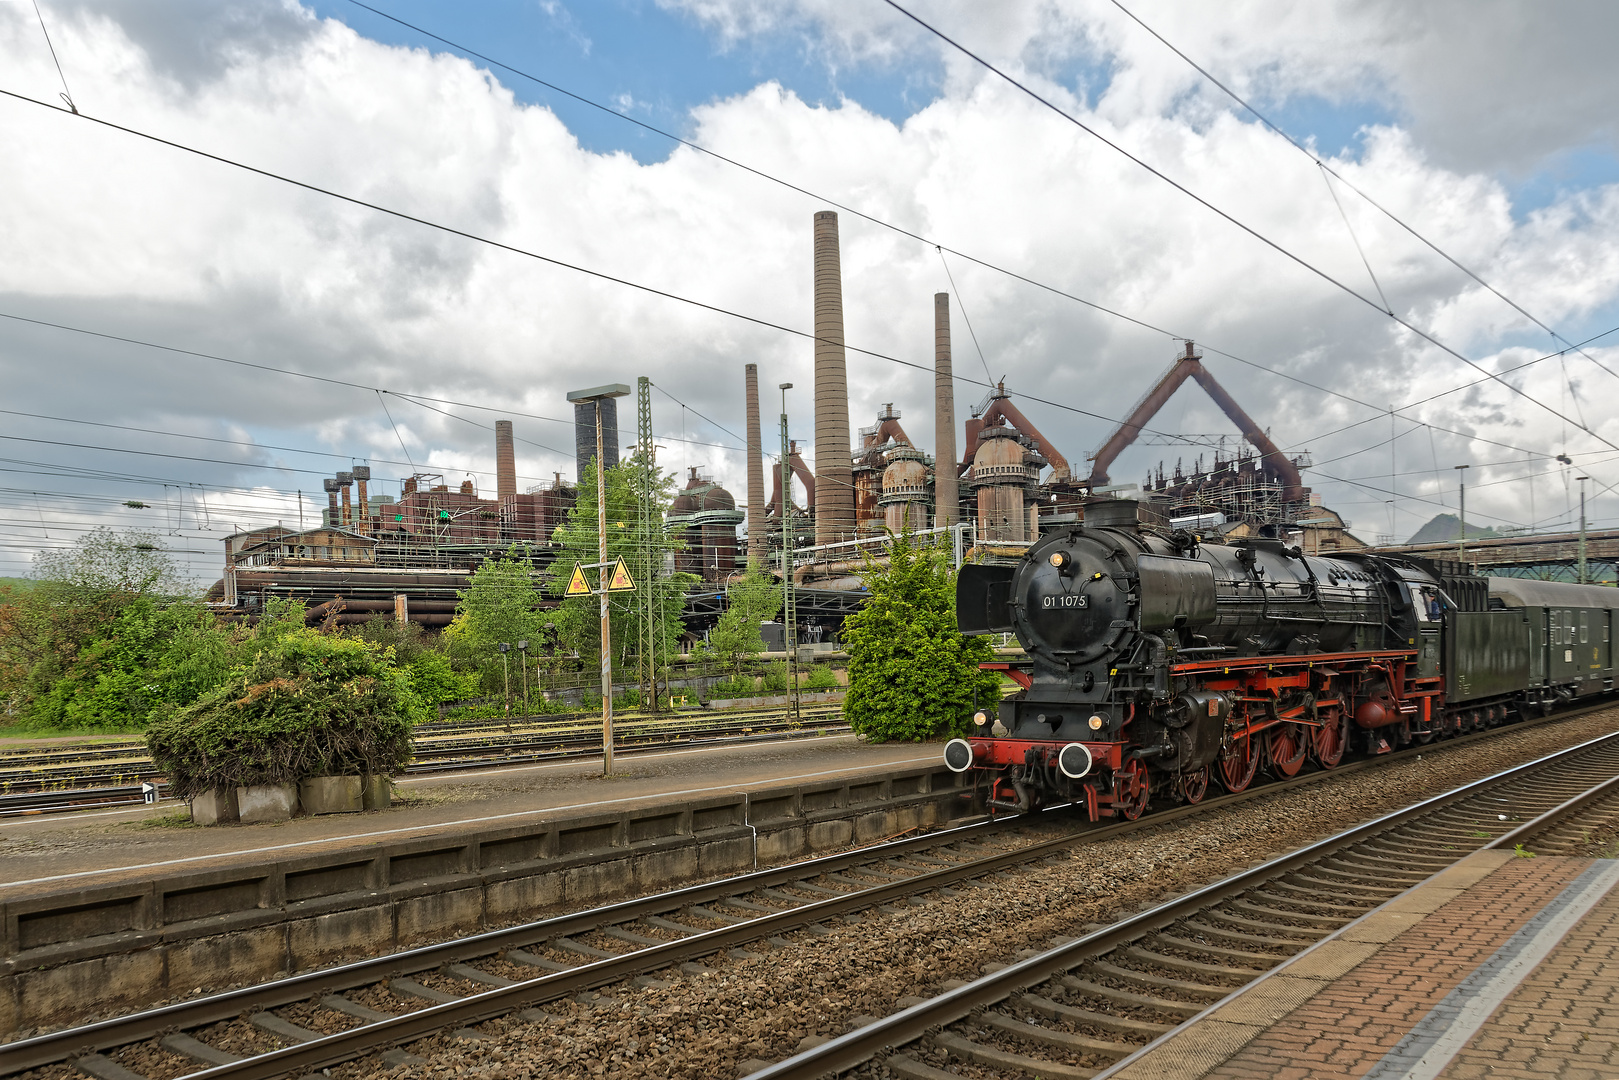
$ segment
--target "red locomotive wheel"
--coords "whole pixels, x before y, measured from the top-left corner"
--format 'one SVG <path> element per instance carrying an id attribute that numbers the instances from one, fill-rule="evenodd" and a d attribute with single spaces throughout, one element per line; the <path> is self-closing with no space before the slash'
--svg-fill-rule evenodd
<path id="1" fill-rule="evenodd" d="M 1344 725 L 1344 716 L 1335 710 L 1326 713 L 1322 726 L 1314 730 L 1311 740 L 1311 749 L 1313 757 L 1322 768 L 1332 768 L 1341 762 L 1347 745 L 1347 737 Z"/>
<path id="2" fill-rule="evenodd" d="M 1257 773 L 1260 755 L 1251 738 L 1244 736 L 1235 740 L 1218 762 L 1220 779 L 1229 792 L 1236 793 L 1246 789 Z"/>
<path id="3" fill-rule="evenodd" d="M 1309 744 L 1305 731 L 1295 724 L 1282 724 L 1269 730 L 1266 746 L 1266 755 L 1270 768 L 1280 777 L 1292 777 L 1298 774 L 1304 763 Z"/>
<path id="4" fill-rule="evenodd" d="M 1180 794 L 1187 804 L 1197 804 L 1205 797 L 1210 783 L 1210 771 L 1208 765 L 1195 770 L 1181 773 L 1177 778 Z"/>
<path id="5" fill-rule="evenodd" d="M 1139 760 L 1131 759 L 1114 772 L 1114 791 L 1117 809 L 1128 820 L 1136 820 L 1142 815 L 1148 804 L 1150 795 L 1148 771 L 1144 763 Z"/>

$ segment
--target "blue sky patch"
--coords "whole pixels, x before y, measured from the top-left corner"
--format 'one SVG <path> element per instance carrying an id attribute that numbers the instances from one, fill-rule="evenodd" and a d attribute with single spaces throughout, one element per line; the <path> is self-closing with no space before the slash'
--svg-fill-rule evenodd
<path id="1" fill-rule="evenodd" d="M 711 101 L 743 93 L 773 78 L 810 103 L 834 105 L 845 95 L 872 112 L 900 123 L 934 99 L 943 71 L 935 61 L 899 66 L 871 65 L 832 72 L 805 37 L 791 33 L 746 40 L 724 51 L 709 29 L 685 15 L 664 10 L 648 0 L 607 0 L 570 6 L 523 0 L 484 0 L 478 4 L 447 7 L 432 0 L 378 0 L 371 6 L 540 78 L 681 136 L 690 135 L 690 109 Z M 522 101 L 550 106 L 587 149 L 597 152 L 626 151 L 643 163 L 665 159 L 673 146 L 669 141 L 498 68 L 494 75 Z M 317 15 L 338 19 L 370 39 L 389 44 L 449 51 L 444 45 L 343 0 L 309 0 Z"/>

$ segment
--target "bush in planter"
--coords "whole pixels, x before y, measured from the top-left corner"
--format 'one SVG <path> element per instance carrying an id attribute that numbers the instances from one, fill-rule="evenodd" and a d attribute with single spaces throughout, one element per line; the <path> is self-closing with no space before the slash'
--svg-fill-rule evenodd
<path id="1" fill-rule="evenodd" d="M 214 789 L 287 783 L 319 775 L 396 775 L 411 757 L 411 726 L 427 714 L 405 671 L 395 666 L 392 651 L 352 638 L 336 637 L 298 629 L 275 639 L 217 689 L 152 725 L 146 740 L 156 766 L 167 773 L 174 793 L 186 799 Z"/>

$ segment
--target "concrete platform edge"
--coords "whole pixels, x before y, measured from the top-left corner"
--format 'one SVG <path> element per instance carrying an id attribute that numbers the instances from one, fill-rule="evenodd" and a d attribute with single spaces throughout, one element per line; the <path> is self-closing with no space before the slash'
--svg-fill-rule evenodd
<path id="1" fill-rule="evenodd" d="M 739 786 L 735 792 L 648 802 L 608 812 L 539 814 L 527 822 L 379 843 L 372 841 L 302 854 L 183 871 L 144 881 L 89 883 L 0 903 L 0 1032 L 72 1020 L 89 1012 L 136 1006 L 203 987 L 239 984 L 511 923 L 706 878 L 717 877 L 953 820 L 973 812 L 968 787 L 940 763 L 777 786 Z"/>

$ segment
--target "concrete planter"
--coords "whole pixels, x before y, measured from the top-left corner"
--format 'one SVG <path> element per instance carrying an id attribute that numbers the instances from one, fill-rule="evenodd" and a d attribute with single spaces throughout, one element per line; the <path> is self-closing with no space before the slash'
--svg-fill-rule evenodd
<path id="1" fill-rule="evenodd" d="M 245 823 L 280 821 L 289 820 L 298 807 L 298 784 L 270 784 L 235 788 L 240 820 Z"/>
<path id="2" fill-rule="evenodd" d="M 215 789 L 197 796 L 191 800 L 191 813 L 193 821 L 199 824 L 210 825 L 237 821 L 240 817 L 237 796 L 237 789 Z"/>
<path id="3" fill-rule="evenodd" d="M 385 809 L 391 805 L 391 777 L 367 774 L 362 779 L 362 805 L 365 810 Z"/>
<path id="4" fill-rule="evenodd" d="M 358 776 L 318 776 L 302 779 L 298 785 L 299 800 L 304 811 L 311 815 L 358 812 L 363 808 L 362 778 Z"/>

